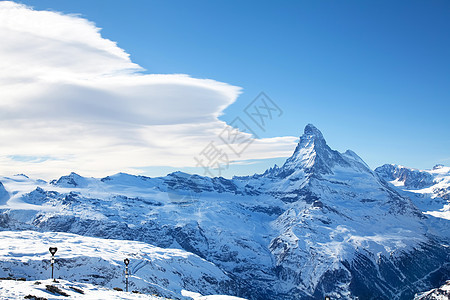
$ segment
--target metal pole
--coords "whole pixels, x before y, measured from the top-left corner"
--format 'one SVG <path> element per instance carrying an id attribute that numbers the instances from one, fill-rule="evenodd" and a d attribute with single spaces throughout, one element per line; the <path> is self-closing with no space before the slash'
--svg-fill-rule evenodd
<path id="1" fill-rule="evenodd" d="M 55 259 L 54 261 L 54 256 L 57 251 L 58 248 L 56 247 L 51 247 L 50 246 L 49 251 L 51 254 L 52 255 L 51 260 L 52 273 L 52 277 L 53 281 L 55 281 L 54 276 L 54 265 Z"/>
<path id="2" fill-rule="evenodd" d="M 54 281 L 54 256 L 53 254 L 51 260 L 52 274 L 52 278 Z"/>
<path id="3" fill-rule="evenodd" d="M 124 261 L 124 263 L 126 267 L 125 271 L 126 287 L 126 292 L 128 292 L 128 276 L 129 278 L 128 270 L 128 266 L 129 262 L 130 262 L 128 258 L 125 258 Z"/>
<path id="4" fill-rule="evenodd" d="M 128 292 L 128 266 L 126 266 L 125 274 L 126 280 L 126 292 Z"/>

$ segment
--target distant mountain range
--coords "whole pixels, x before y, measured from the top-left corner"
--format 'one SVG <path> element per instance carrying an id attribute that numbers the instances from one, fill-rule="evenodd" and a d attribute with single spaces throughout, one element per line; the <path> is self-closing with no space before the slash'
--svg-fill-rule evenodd
<path id="1" fill-rule="evenodd" d="M 133 275 L 141 287 L 166 295 L 172 290 L 171 298 L 190 299 L 178 293 L 183 289 L 206 294 L 227 294 L 253 299 L 320 299 L 327 295 L 334 299 L 412 299 L 416 293 L 438 287 L 450 278 L 450 167 L 437 166 L 428 172 L 387 164 L 372 171 L 358 155 L 349 150 L 343 153 L 330 149 L 319 129 L 310 124 L 306 127 L 292 156 L 281 166 L 275 166 L 264 173 L 230 179 L 205 177 L 178 172 L 162 177 L 152 178 L 121 173 L 100 179 L 83 177 L 73 173 L 48 183 L 21 175 L 0 178 L 0 228 L 5 231 L 48 232 L 61 232 L 104 239 L 140 241 L 160 247 L 180 249 L 186 252 L 182 271 L 174 267 L 169 283 L 164 283 L 165 277 L 154 276 L 155 266 L 138 269 Z M 8 263 L 21 253 L 0 256 L 0 276 L 20 272 L 21 276 L 37 279 L 40 275 L 25 266 Z M 155 258 L 138 247 L 135 251 L 127 250 L 136 264 L 154 264 Z M 108 285 L 108 280 L 96 277 L 92 267 L 77 275 L 81 280 Z M 65 261 L 64 268 L 79 266 L 79 259 Z M 112 265 L 120 263 L 122 257 L 109 259 Z M 34 260 L 32 256 L 21 256 L 21 261 Z M 192 273 L 184 274 L 189 263 L 193 269 Z M 83 238 L 75 238 L 83 246 Z M 34 233 L 38 239 L 43 233 Z M 93 248 L 88 242 L 85 247 Z"/>
<path id="2" fill-rule="evenodd" d="M 426 214 L 445 219 L 450 220 L 450 168 L 442 165 L 435 165 L 432 170 L 418 170 L 396 165 L 384 165 L 375 169 L 379 176 L 388 181 L 404 192 L 403 194 L 413 200 L 414 204 Z"/>

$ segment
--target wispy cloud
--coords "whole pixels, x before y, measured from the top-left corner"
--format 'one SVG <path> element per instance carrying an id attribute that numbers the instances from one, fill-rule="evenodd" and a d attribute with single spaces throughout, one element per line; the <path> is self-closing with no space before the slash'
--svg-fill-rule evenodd
<path id="1" fill-rule="evenodd" d="M 94 23 L 77 16 L 48 11 L 36 11 L 29 7 L 9 1 L 1 1 L 0 6 L 0 168 L 1 174 L 22 173 L 49 178 L 73 171 L 92 176 L 101 176 L 121 171 L 138 173 L 141 168 L 152 166 L 195 167 L 194 157 L 223 130 L 226 124 L 218 119 L 223 110 L 235 101 L 242 90 L 238 87 L 208 79 L 198 79 L 180 74 L 167 75 L 145 74 L 140 66 L 132 62 L 128 54 L 115 43 L 102 37 Z M 240 160 L 286 156 L 292 151 L 295 140 L 294 136 L 256 140 Z M 46 159 L 17 159 L 17 157 L 45 157 Z"/>

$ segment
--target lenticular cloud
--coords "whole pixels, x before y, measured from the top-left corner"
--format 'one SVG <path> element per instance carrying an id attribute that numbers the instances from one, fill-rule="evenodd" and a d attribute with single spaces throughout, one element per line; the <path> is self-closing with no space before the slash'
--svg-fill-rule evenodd
<path id="1" fill-rule="evenodd" d="M 47 177 L 61 174 L 72 170 L 100 176 L 119 171 L 139 172 L 140 168 L 148 166 L 192 166 L 196 163 L 192 158 L 227 125 L 217 118 L 226 107 L 235 101 L 240 92 L 240 88 L 212 80 L 192 78 L 186 75 L 167 75 L 145 74 L 140 66 L 131 61 L 128 54 L 114 42 L 102 37 L 94 23 L 77 16 L 48 11 L 38 11 L 23 5 L 3 0 L 0 4 L 0 112 L 0 168 L 4 174 L 25 171 L 31 174 Z M 252 158 L 266 158 L 288 154 L 294 142 L 292 137 L 274 139 L 258 140 L 254 145 Z"/>

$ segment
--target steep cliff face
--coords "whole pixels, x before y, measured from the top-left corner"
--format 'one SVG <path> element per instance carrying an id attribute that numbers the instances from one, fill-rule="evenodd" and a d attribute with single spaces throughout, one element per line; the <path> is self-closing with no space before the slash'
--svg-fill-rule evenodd
<path id="1" fill-rule="evenodd" d="M 6 190 L 3 184 L 0 181 L 0 205 L 2 205 L 6 204 L 10 197 L 9 193 Z"/>
<path id="2" fill-rule="evenodd" d="M 448 238 L 432 228 L 425 215 L 410 200 L 408 196 L 374 172 L 351 150 L 341 153 L 330 148 L 319 130 L 312 125 L 307 125 L 293 154 L 281 167 L 276 166 L 261 174 L 230 179 L 204 177 L 177 172 L 158 178 L 119 174 L 100 179 L 86 178 L 73 174 L 47 184 L 38 183 L 30 179 L 26 188 L 17 189 L 8 203 L 16 206 L 3 206 L 0 226 L 7 228 L 70 232 L 86 236 L 143 241 L 162 247 L 180 248 L 196 254 L 213 263 L 235 280 L 234 294 L 252 299 L 315 299 L 325 296 L 367 299 L 410 299 L 416 292 L 437 286 L 450 277 Z M 2 180 L 7 185 L 18 188 L 15 177 Z"/>

